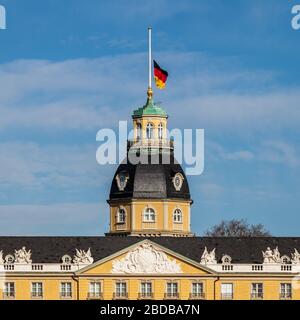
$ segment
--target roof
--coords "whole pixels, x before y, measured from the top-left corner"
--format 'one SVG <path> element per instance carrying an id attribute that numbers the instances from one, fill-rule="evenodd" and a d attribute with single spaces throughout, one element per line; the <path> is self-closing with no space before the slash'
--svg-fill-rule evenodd
<path id="1" fill-rule="evenodd" d="M 164 237 L 156 238 L 152 237 L 149 240 L 190 259 L 196 262 L 200 262 L 203 251 L 206 246 L 209 251 L 216 248 L 216 256 L 219 263 L 224 254 L 230 255 L 233 263 L 263 263 L 262 253 L 268 246 L 272 249 L 278 246 L 281 255 L 291 255 L 295 248 L 300 252 L 300 237 L 258 237 L 249 238 L 245 237 L 241 238 L 235 237 L 194 237 L 184 238 Z M 60 263 L 63 255 L 67 254 L 72 257 L 75 253 L 75 248 L 85 250 L 91 248 L 92 255 L 95 261 L 102 259 L 145 239 L 140 237 L 131 237 L 96 236 L 92 237 L 0 237 L 0 251 L 3 250 L 4 256 L 8 254 L 13 254 L 15 249 L 20 249 L 24 247 L 31 250 L 33 263 Z"/>
<path id="2" fill-rule="evenodd" d="M 154 102 L 152 98 L 148 98 L 146 103 L 143 107 L 139 108 L 138 109 L 133 111 L 133 118 L 138 117 L 140 117 L 144 115 L 155 115 L 163 117 L 167 117 L 167 114 L 165 110 L 160 106 Z"/>
<path id="3" fill-rule="evenodd" d="M 113 178 L 110 193 L 110 200 L 115 199 L 135 198 L 136 199 L 179 199 L 190 200 L 191 198 L 187 179 L 181 166 L 179 165 L 172 154 L 168 164 L 164 164 L 159 159 L 157 160 L 158 164 L 150 164 L 150 158 L 148 164 L 143 163 L 133 164 L 129 162 L 120 164 Z M 121 172 L 127 173 L 128 181 L 124 190 L 120 191 L 117 184 L 116 177 Z M 180 173 L 184 178 L 180 191 L 176 190 L 173 184 L 172 179 L 176 173 Z"/>

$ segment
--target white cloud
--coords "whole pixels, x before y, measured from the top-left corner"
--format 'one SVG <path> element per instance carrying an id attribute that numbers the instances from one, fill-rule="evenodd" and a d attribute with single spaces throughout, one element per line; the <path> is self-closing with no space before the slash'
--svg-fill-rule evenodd
<path id="1" fill-rule="evenodd" d="M 207 152 L 206 153 L 208 157 L 208 160 L 212 159 L 224 161 L 224 160 L 243 161 L 251 160 L 255 157 L 254 156 L 253 152 L 249 150 L 226 150 L 225 147 L 216 142 L 209 140 L 208 140 L 206 144 L 207 148 Z"/>
<path id="2" fill-rule="evenodd" d="M 299 150 L 297 150 L 295 146 L 289 143 L 282 141 L 263 141 L 259 155 L 259 159 L 263 161 L 271 162 L 275 163 L 284 164 L 291 167 L 298 167 L 300 163 L 300 159 Z"/>
<path id="3" fill-rule="evenodd" d="M 238 130 L 239 136 L 247 136 L 256 134 L 258 132 L 263 132 L 267 135 L 275 131 L 279 132 L 284 129 L 299 129 L 300 113 L 299 107 L 300 95 L 299 90 L 280 91 L 263 94 L 228 94 L 201 96 L 183 99 L 172 103 L 172 107 L 175 107 L 175 115 L 173 111 L 176 122 L 180 119 L 180 123 L 189 123 L 192 125 L 198 124 L 198 126 L 210 129 L 219 130 L 220 133 L 232 134 Z M 194 120 L 191 123 L 191 114 Z"/>
<path id="4" fill-rule="evenodd" d="M 0 85 L 3 89 L 0 93 L 0 131 L 10 127 L 27 128 L 39 128 L 43 130 L 71 129 L 92 130 L 114 123 L 120 118 L 127 119 L 132 110 L 142 105 L 145 101 L 145 93 L 147 85 L 147 58 L 145 53 L 128 55 L 111 56 L 95 59 L 81 59 L 56 62 L 40 60 L 22 60 L 0 65 Z M 299 94 L 297 90 L 272 89 L 277 74 L 258 70 L 254 71 L 244 70 L 238 66 L 236 58 L 222 58 L 210 57 L 201 53 L 179 53 L 169 52 L 159 54 L 163 66 L 169 70 L 170 74 L 166 90 L 162 92 L 155 91 L 156 100 L 164 99 L 164 105 L 171 114 L 172 123 L 181 126 L 201 124 L 203 128 L 211 127 L 223 129 L 228 128 L 244 130 L 251 129 L 255 130 L 261 127 L 273 130 L 279 127 L 290 126 L 291 121 L 296 124 L 300 117 L 298 109 Z M 261 87 L 265 89 L 265 93 L 261 93 Z"/>
<path id="5" fill-rule="evenodd" d="M 96 187 L 108 183 L 111 177 L 107 176 L 110 172 L 107 167 L 99 166 L 96 161 L 96 145 L 83 145 L 79 146 L 57 145 L 52 145 L 40 146 L 34 143 L 8 143 L 4 144 L 0 144 L 0 185 L 2 190 L 9 187 L 19 187 L 34 190 L 45 190 L 50 187 L 60 189 L 67 189 L 71 190 L 90 187 Z"/>
<path id="6" fill-rule="evenodd" d="M 97 203 L 57 203 L 59 204 L 43 205 L 26 204 L 14 205 L 0 205 L 0 214 L 1 218 L 0 231 L 0 235 L 70 235 L 74 234 L 79 235 L 98 235 L 108 231 L 108 207 Z"/>
<path id="7" fill-rule="evenodd" d="M 255 161 L 259 163 L 275 163 L 284 165 L 291 168 L 299 166 L 300 162 L 300 152 L 299 148 L 290 141 L 276 140 L 257 140 L 255 144 L 248 145 L 248 150 L 238 150 L 226 149 L 225 147 L 214 141 L 210 141 L 206 142 L 207 150 L 206 154 L 208 158 L 208 161 L 212 160 L 221 161 Z"/>

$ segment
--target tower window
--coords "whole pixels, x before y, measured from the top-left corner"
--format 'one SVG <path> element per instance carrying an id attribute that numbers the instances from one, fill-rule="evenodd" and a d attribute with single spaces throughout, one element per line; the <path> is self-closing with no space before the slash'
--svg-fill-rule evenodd
<path id="1" fill-rule="evenodd" d="M 152 123 L 148 123 L 146 129 L 146 134 L 148 139 L 152 139 L 153 137 L 153 125 Z"/>
<path id="2" fill-rule="evenodd" d="M 158 127 L 158 135 L 159 139 L 162 139 L 163 137 L 163 125 L 161 122 Z"/>
<path id="3" fill-rule="evenodd" d="M 117 223 L 125 223 L 126 214 L 125 209 L 121 208 L 120 207 L 117 213 Z"/>
<path id="4" fill-rule="evenodd" d="M 140 123 L 137 123 L 137 140 L 141 140 L 141 133 L 142 129 L 141 131 L 142 128 Z"/>
<path id="5" fill-rule="evenodd" d="M 155 213 L 154 209 L 150 208 L 146 208 L 144 212 L 143 219 L 144 222 L 155 222 Z"/>
<path id="6" fill-rule="evenodd" d="M 174 213 L 173 214 L 173 221 L 176 223 L 182 223 L 183 218 L 182 215 L 182 211 L 179 209 L 175 209 Z"/>

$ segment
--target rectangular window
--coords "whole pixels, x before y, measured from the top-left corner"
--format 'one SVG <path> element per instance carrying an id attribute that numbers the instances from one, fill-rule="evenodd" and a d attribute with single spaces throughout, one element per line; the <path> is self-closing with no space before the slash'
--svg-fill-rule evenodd
<path id="1" fill-rule="evenodd" d="M 204 298 L 203 283 L 199 282 L 194 282 L 193 284 L 192 282 L 192 287 L 191 298 Z"/>
<path id="2" fill-rule="evenodd" d="M 31 296 L 34 298 L 42 298 L 43 296 L 43 284 L 40 282 L 33 282 L 32 285 L 32 289 Z"/>
<path id="3" fill-rule="evenodd" d="M 292 287 L 291 283 L 281 283 L 280 286 L 280 298 L 283 299 L 291 299 L 292 297 Z"/>
<path id="4" fill-rule="evenodd" d="M 71 298 L 72 296 L 72 286 L 71 282 L 65 282 L 61 283 L 61 297 L 64 298 Z"/>
<path id="5" fill-rule="evenodd" d="M 141 291 L 140 296 L 144 298 L 151 298 L 152 296 L 152 283 L 150 282 L 142 282 L 141 285 Z"/>
<path id="6" fill-rule="evenodd" d="M 233 284 L 231 283 L 222 283 L 221 286 L 221 299 L 233 299 Z"/>
<path id="7" fill-rule="evenodd" d="M 90 282 L 89 289 L 89 296 L 92 297 L 100 297 L 101 293 L 101 284 L 100 282 L 92 281 L 94 282 Z"/>
<path id="8" fill-rule="evenodd" d="M 254 299 L 263 299 L 263 284 L 261 283 L 252 283 L 251 286 L 251 298 Z"/>
<path id="9" fill-rule="evenodd" d="M 4 298 L 15 298 L 15 283 L 13 282 L 5 282 L 4 287 Z"/>
<path id="10" fill-rule="evenodd" d="M 115 294 L 116 298 L 126 298 L 127 296 L 127 283 L 125 282 L 116 282 L 116 290 Z"/>
<path id="11" fill-rule="evenodd" d="M 166 297 L 169 298 L 178 298 L 178 283 L 174 282 L 168 282 L 167 285 L 166 292 L 167 290 L 166 295 Z"/>

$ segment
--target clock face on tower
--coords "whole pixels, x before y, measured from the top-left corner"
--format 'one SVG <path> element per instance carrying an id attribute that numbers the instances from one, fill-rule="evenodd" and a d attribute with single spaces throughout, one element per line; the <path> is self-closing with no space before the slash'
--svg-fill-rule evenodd
<path id="1" fill-rule="evenodd" d="M 124 191 L 125 188 L 127 184 L 127 182 L 129 178 L 128 173 L 126 172 L 121 172 L 117 174 L 116 179 L 119 191 Z"/>
<path id="2" fill-rule="evenodd" d="M 184 178 L 182 174 L 180 173 L 176 173 L 172 179 L 173 184 L 175 189 L 177 190 L 175 191 L 180 191 L 183 183 Z"/>

